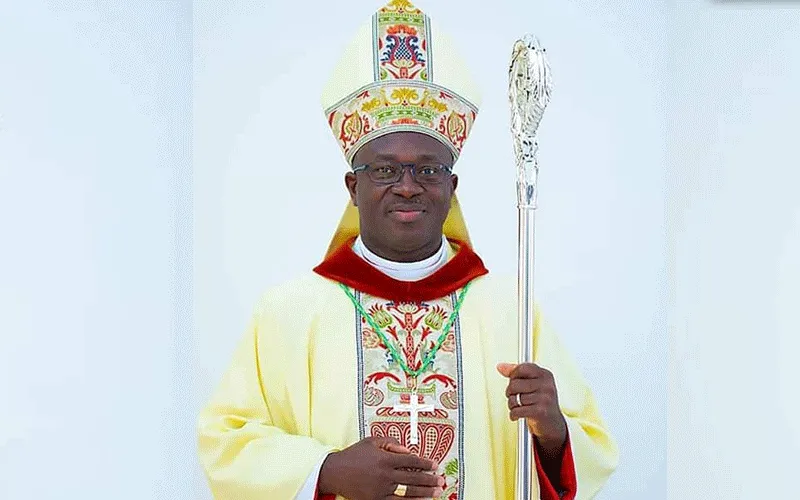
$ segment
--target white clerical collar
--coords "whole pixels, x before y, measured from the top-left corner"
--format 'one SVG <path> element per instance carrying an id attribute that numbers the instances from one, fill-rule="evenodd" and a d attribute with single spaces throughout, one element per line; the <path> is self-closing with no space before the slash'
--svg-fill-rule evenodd
<path id="1" fill-rule="evenodd" d="M 442 244 L 437 252 L 429 258 L 416 262 L 396 262 L 385 259 L 377 255 L 368 249 L 364 244 L 359 235 L 353 246 L 353 251 L 367 262 L 380 271 L 393 278 L 400 281 L 418 281 L 431 275 L 437 271 L 446 264 L 449 258 L 449 243 L 446 238 L 442 235 Z"/>

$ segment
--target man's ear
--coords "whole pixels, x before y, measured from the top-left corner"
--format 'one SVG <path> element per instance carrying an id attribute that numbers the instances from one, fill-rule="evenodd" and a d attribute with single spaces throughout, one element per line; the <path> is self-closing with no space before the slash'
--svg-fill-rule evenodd
<path id="1" fill-rule="evenodd" d="M 453 174 L 451 177 L 452 193 L 455 194 L 456 190 L 458 185 L 459 179 L 457 175 Z"/>
<path id="2" fill-rule="evenodd" d="M 347 172 L 344 179 L 346 187 L 350 196 L 352 202 L 354 206 L 358 206 L 357 203 L 356 191 L 357 187 L 357 177 L 355 173 L 351 172 Z"/>

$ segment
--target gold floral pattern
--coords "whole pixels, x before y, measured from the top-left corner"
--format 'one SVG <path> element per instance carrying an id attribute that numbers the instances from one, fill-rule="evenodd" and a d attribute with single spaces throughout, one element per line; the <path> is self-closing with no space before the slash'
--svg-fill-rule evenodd
<path id="1" fill-rule="evenodd" d="M 454 156 L 459 156 L 477 115 L 477 108 L 464 98 L 445 88 L 433 83 L 433 73 L 429 17 L 407 0 L 392 0 L 373 15 L 373 51 L 374 81 L 352 93 L 325 111 L 330 126 L 349 163 L 361 145 L 374 138 L 393 130 L 415 131 L 427 134 L 449 146 Z"/>

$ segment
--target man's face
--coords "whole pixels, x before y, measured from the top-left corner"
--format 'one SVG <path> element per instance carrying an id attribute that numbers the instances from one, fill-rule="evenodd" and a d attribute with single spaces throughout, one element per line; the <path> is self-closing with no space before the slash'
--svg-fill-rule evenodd
<path id="1" fill-rule="evenodd" d="M 371 167 L 395 166 L 413 164 L 417 169 L 418 180 L 413 179 L 411 169 L 406 168 L 398 181 L 390 184 L 376 182 L 364 171 L 347 174 L 345 180 L 353 202 L 359 209 L 361 234 L 366 243 L 375 251 L 392 260 L 402 261 L 417 260 L 430 249 L 437 250 L 441 241 L 442 229 L 450 208 L 451 199 L 457 185 L 457 177 L 446 171 L 442 183 L 424 182 L 424 176 L 431 171 L 419 172 L 420 166 L 433 165 L 453 166 L 453 159 L 449 149 L 442 143 L 424 134 L 408 132 L 396 132 L 370 141 L 359 150 L 353 161 L 354 166 L 367 165 Z"/>

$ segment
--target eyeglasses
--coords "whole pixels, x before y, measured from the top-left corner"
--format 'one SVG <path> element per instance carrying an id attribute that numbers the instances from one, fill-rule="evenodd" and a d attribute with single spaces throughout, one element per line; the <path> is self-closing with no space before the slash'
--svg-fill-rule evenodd
<path id="1" fill-rule="evenodd" d="M 406 168 L 411 169 L 412 177 L 418 183 L 424 185 L 435 185 L 440 184 L 446 181 L 452 171 L 452 167 L 446 165 L 434 163 L 412 164 L 405 164 L 389 162 L 376 162 L 376 163 L 357 166 L 353 168 L 353 172 L 357 172 L 364 171 L 373 183 L 378 184 L 393 184 L 398 182 L 402 179 Z"/>

